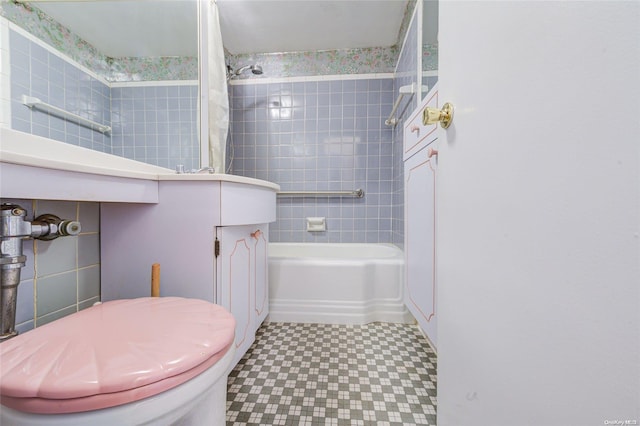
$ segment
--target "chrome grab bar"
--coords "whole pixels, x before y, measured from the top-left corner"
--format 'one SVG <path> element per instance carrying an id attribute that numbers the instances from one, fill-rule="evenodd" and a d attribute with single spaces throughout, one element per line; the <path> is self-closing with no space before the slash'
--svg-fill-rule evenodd
<path id="1" fill-rule="evenodd" d="M 361 198 L 365 197 L 364 190 L 360 189 L 350 191 L 281 191 L 277 192 L 277 196 L 292 197 L 320 197 L 343 196 Z"/>

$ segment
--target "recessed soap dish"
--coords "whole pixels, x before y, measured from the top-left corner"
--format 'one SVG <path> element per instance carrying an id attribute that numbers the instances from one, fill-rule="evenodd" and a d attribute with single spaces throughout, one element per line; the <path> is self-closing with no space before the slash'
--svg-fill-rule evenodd
<path id="1" fill-rule="evenodd" d="M 307 231 L 310 232 L 319 232 L 326 231 L 326 218 L 324 217 L 307 217 L 306 219 L 307 227 Z"/>

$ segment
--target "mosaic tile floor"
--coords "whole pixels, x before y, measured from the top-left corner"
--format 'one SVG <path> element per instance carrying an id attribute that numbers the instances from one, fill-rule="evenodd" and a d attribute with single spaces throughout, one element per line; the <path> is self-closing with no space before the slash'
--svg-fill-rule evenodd
<path id="1" fill-rule="evenodd" d="M 414 325 L 378 323 L 355 326 L 315 324 L 265 323 L 258 331 L 255 343 L 230 374 L 228 383 L 227 410 L 227 425 L 436 425 L 436 357 L 426 340 Z"/>

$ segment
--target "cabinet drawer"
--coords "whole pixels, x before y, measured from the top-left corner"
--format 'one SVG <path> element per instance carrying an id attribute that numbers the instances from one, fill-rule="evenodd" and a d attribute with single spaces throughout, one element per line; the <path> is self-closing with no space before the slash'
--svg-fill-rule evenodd
<path id="1" fill-rule="evenodd" d="M 242 225 L 260 223 L 269 223 L 276 220 L 276 193 L 273 189 L 264 188 L 232 182 L 221 182 L 220 209 L 220 224 L 223 226 Z"/>
<path id="2" fill-rule="evenodd" d="M 407 159 L 437 139 L 437 124 L 427 125 L 422 124 L 422 112 L 427 107 L 438 107 L 438 92 L 436 84 L 406 122 L 403 135 L 403 160 Z"/>

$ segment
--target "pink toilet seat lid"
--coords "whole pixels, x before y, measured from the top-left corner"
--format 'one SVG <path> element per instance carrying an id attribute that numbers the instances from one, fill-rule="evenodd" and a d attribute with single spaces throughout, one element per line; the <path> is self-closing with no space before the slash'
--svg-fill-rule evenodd
<path id="1" fill-rule="evenodd" d="M 202 300 L 167 297 L 110 301 L 81 311 L 18 336 L 0 345 L 0 393 L 4 399 L 14 401 L 19 398 L 53 400 L 64 400 L 131 391 L 186 373 L 202 365 L 212 365 L 211 358 L 220 359 L 233 342 L 235 325 L 234 317 L 224 308 Z M 154 394 L 175 386 L 191 377 L 181 380 L 167 380 L 168 386 L 150 386 L 157 389 Z"/>

